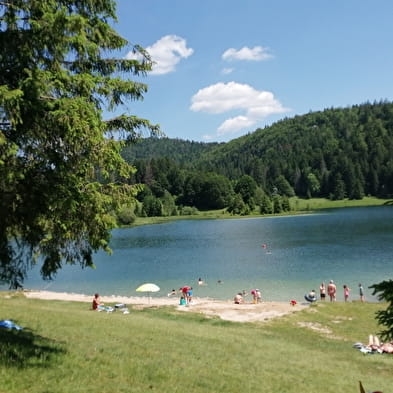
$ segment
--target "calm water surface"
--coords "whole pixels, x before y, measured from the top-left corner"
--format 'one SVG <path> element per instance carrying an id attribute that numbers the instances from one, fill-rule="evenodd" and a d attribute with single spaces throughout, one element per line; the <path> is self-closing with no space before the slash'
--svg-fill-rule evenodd
<path id="1" fill-rule="evenodd" d="M 53 282 L 44 282 L 39 279 L 37 270 L 33 271 L 25 286 L 29 289 L 42 289 L 90 294 L 97 291 L 104 295 L 119 295 L 136 296 L 135 289 L 144 282 L 155 282 L 162 290 L 153 296 L 165 296 L 171 289 L 186 285 L 194 286 L 194 296 L 205 296 L 221 299 L 232 299 L 235 293 L 243 289 L 249 292 L 252 288 L 260 288 L 265 300 L 287 301 L 292 298 L 302 300 L 305 292 L 314 288 L 318 290 L 320 282 L 334 279 L 338 288 L 338 301 L 343 299 L 342 285 L 346 284 L 352 289 L 350 298 L 358 299 L 357 285 L 360 281 L 366 289 L 366 297 L 371 301 L 370 285 L 393 277 L 393 207 L 378 207 L 337 209 L 310 215 L 267 218 L 254 218 L 215 220 L 180 221 L 163 224 L 114 230 L 111 245 L 114 254 L 98 253 L 95 258 L 96 270 L 65 267 Z M 206 282 L 206 286 L 197 286 L 199 276 Z"/>

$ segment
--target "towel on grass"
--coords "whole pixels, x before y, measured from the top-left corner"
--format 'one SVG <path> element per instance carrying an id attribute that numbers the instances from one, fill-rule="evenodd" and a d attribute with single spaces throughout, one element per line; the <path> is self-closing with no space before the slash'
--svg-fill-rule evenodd
<path id="1" fill-rule="evenodd" d="M 0 327 L 10 329 L 22 330 L 23 328 L 20 326 L 16 325 L 13 321 L 9 320 L 1 320 L 0 323 Z"/>

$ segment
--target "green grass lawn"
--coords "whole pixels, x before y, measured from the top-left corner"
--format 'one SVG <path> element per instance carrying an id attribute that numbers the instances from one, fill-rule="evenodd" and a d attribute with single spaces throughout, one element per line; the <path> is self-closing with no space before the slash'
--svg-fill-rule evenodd
<path id="1" fill-rule="evenodd" d="M 387 305 L 379 303 L 318 303 L 303 311 L 263 323 L 234 323 L 206 317 L 200 314 L 182 313 L 168 307 L 139 310 L 130 308 L 130 314 L 94 312 L 89 310 L 90 305 L 85 303 L 27 299 L 21 294 L 0 293 L 0 319 L 10 319 L 25 328 L 21 331 L 0 329 L 0 392 L 14 393 L 27 392 L 53 393 L 62 392 L 134 392 L 186 393 L 203 392 L 257 392 L 292 393 L 307 392 L 342 393 L 359 392 L 358 381 L 362 381 L 367 390 L 381 390 L 385 393 L 393 392 L 393 355 L 365 355 L 353 348 L 352 344 L 359 341 L 366 342 L 369 334 L 379 332 L 374 316 L 376 311 Z"/>

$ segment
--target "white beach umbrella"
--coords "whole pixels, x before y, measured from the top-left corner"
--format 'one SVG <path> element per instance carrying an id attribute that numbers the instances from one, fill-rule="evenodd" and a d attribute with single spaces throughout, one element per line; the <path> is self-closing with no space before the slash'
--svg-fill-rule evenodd
<path id="1" fill-rule="evenodd" d="M 150 293 L 153 292 L 157 292 L 161 289 L 155 284 L 151 283 L 146 283 L 144 284 L 143 284 L 136 289 L 137 292 L 147 292 L 148 294 L 148 300 L 150 304 Z"/>

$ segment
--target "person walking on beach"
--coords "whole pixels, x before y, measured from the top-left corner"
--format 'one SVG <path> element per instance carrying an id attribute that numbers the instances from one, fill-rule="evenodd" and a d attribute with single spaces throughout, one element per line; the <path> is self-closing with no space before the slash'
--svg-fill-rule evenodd
<path id="1" fill-rule="evenodd" d="M 350 289 L 347 285 L 343 285 L 344 293 L 344 301 L 347 302 L 349 298 Z"/>
<path id="2" fill-rule="evenodd" d="M 336 300 L 336 285 L 335 285 L 333 280 L 330 280 L 330 281 L 327 288 L 328 293 L 331 302 L 335 302 Z"/>
<path id="3" fill-rule="evenodd" d="M 322 282 L 320 286 L 320 300 L 323 301 L 326 299 L 326 287 L 324 282 Z"/>
<path id="4" fill-rule="evenodd" d="M 364 291 L 363 287 L 361 283 L 359 283 L 359 291 L 360 301 L 363 302 L 365 301 L 364 292 Z"/>

